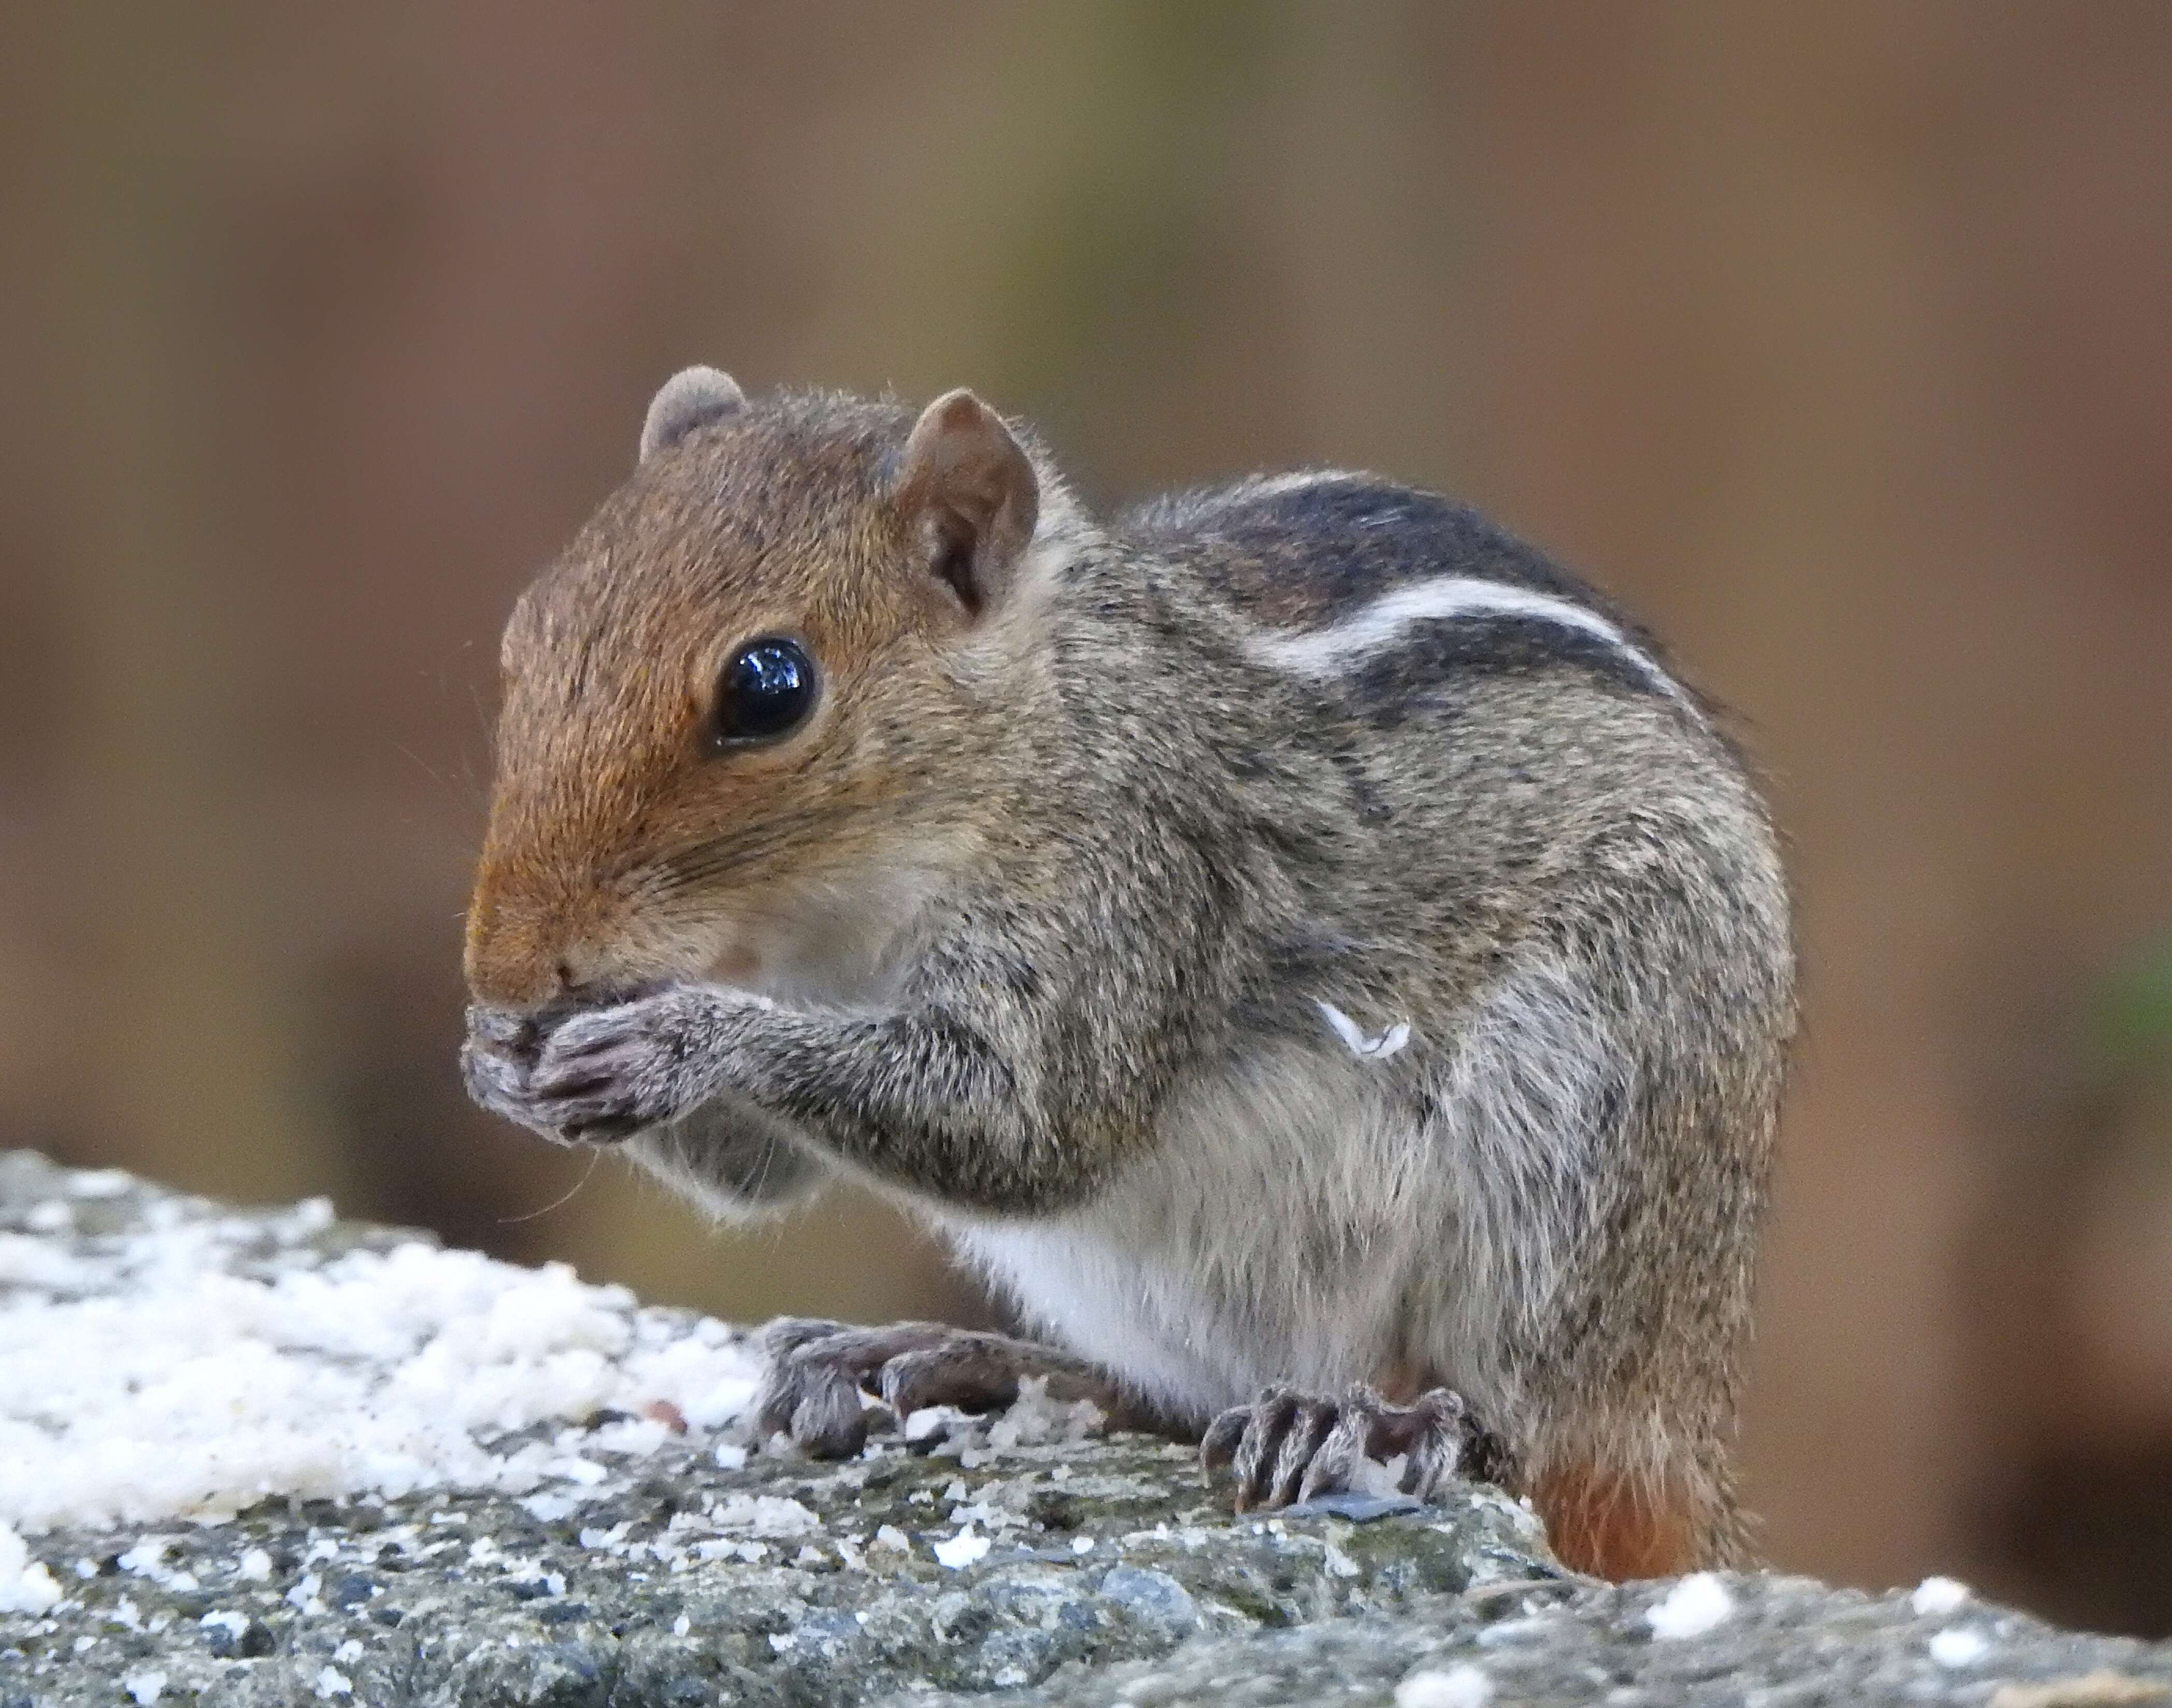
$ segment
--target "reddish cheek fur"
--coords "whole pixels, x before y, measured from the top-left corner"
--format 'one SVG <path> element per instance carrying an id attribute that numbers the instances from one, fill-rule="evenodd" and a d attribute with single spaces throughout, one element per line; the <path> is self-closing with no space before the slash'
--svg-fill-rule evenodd
<path id="1" fill-rule="evenodd" d="M 512 914 L 503 904 L 508 894 L 518 889 L 518 878 L 505 863 L 485 853 L 467 916 L 465 943 L 465 973 L 472 994 L 479 1001 L 503 1007 L 524 1007 L 547 999 L 555 975 L 550 954 L 532 925 Z"/>
<path id="2" fill-rule="evenodd" d="M 724 827 L 766 826 L 774 837 L 744 868 L 709 875 L 702 887 L 785 907 L 810 861 L 827 869 L 881 857 L 888 819 L 877 810 L 900 792 L 843 722 L 844 700 L 869 691 L 860 670 L 847 668 L 830 676 L 818 727 L 776 749 L 737 755 L 701 753 L 699 710 L 659 698 L 650 725 L 603 744 L 620 750 L 614 766 L 568 765 L 586 787 L 556 792 L 528 784 L 486 841 L 467 923 L 468 981 L 480 1001 L 528 1007 L 556 996 L 560 954 L 573 943 L 610 962 L 637 922 L 610 912 L 601 895 L 566 876 L 595 865 L 602 825 L 626 845 L 622 862 L 632 870 L 670 850 L 695 847 Z M 750 983 L 762 970 L 755 956 L 727 954 L 710 975 Z M 837 829 L 836 808 L 848 802 L 858 822 L 848 833 Z M 517 751 L 523 738 L 518 728 L 504 744 Z"/>

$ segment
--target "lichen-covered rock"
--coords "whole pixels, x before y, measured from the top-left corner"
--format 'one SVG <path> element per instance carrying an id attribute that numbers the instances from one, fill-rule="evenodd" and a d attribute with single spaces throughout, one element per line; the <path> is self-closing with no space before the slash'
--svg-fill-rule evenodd
<path id="1" fill-rule="evenodd" d="M 1877 1600 L 1769 1576 L 1613 1590 L 1562 1575 L 1522 1506 L 1478 1488 L 1435 1507 L 1358 1497 L 1269 1519 L 1235 1517 L 1202 1486 L 1190 1450 L 1142 1437 L 1076 1440 L 1077 1417 L 1044 1405 L 909 1448 L 892 1432 L 850 1463 L 823 1465 L 748 1441 L 743 1415 L 759 1368 L 743 1335 L 684 1313 L 643 1310 L 621 1292 L 436 1249 L 421 1237 L 339 1223 L 318 1208 L 245 1213 L 17 1154 L 0 1156 L 0 1708 L 99 1703 L 667 1705 L 872 1702 L 1386 1703 L 1994 1701 L 2001 1684 L 2102 1674 L 2172 1684 L 2167 1650 L 2056 1634 L 1941 1586 Z M 2000 1708 L 2052 1708 L 2042 1693 Z"/>
<path id="2" fill-rule="evenodd" d="M 1316 1708 L 1327 1701 L 1409 1708 L 1558 1708 L 1602 1703 L 1610 1708 L 1859 1708 L 1857 1705 L 1965 1703 L 1995 1708 L 2109 1708 L 2109 1704 L 2172 1704 L 2172 1650 L 2125 1640 L 2062 1633 L 2006 1610 L 1970 1601 L 1926 1611 L 1907 1591 L 1874 1598 L 1781 1575 L 1726 1575 L 1690 1579 L 1708 1610 L 1687 1633 L 1669 1637 L 1664 1610 L 1680 1587 L 1663 1583 L 1621 1587 L 1555 1583 L 1526 1592 L 1422 1598 L 1390 1611 L 1195 1641 L 1155 1661 L 1125 1662 L 1087 1676 L 1057 1674 L 1039 1688 L 974 1699 L 991 1708 L 1095 1702 L 1141 1708 L 1202 1708 L 1239 1702 L 1253 1708 Z"/>
<path id="3" fill-rule="evenodd" d="M 0 1524 L 19 1550 L 0 1613 L 0 1705 L 149 1700 L 242 1705 L 302 1701 L 647 1704 L 860 1702 L 894 1689 L 981 1691 L 1039 1684 L 1057 1670 L 1163 1654 L 1185 1641 L 1390 1609 L 1476 1582 L 1551 1572 L 1529 1512 L 1490 1490 L 1438 1508 L 1354 1499 L 1337 1515 L 1240 1521 L 1207 1495 L 1190 1450 L 1148 1437 L 1070 1440 L 1062 1407 L 907 1447 L 893 1433 L 842 1465 L 759 1450 L 741 1431 L 758 1367 L 742 1335 L 685 1313 L 639 1310 L 624 1293 L 436 1249 L 418 1237 L 339 1223 L 320 1208 L 245 1213 L 17 1154 L 0 1159 Z M 489 1404 L 470 1405 L 445 1378 L 460 1359 Z"/>
<path id="4" fill-rule="evenodd" d="M 225 1523 L 142 1534 L 58 1532 L 32 1544 L 67 1597 L 43 1617 L 0 1623 L 0 1702 L 110 1700 L 94 1687 L 119 1676 L 163 1673 L 164 1700 L 271 1704 L 352 1692 L 358 1701 L 665 1704 L 852 1702 L 920 1684 L 970 1692 L 1040 1682 L 1060 1667 L 1161 1655 L 1185 1639 L 1395 1608 L 1510 1566 L 1533 1570 L 1518 1512 L 1491 1496 L 1463 1509 L 1359 1526 L 1336 1517 L 1235 1523 L 1206 1504 L 1184 1450 L 1132 1439 L 1004 1452 L 974 1468 L 895 1449 L 837 1468 L 760 1456 L 730 1471 L 691 1448 L 653 1454 L 640 1476 L 567 1517 L 540 1519 L 505 1496 L 443 1494 L 397 1501 L 268 1501 Z"/>

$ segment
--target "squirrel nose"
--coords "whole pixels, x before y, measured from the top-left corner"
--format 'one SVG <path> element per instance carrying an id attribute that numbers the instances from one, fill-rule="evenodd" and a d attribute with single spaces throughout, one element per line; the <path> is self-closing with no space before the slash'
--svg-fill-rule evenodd
<path id="1" fill-rule="evenodd" d="M 597 947 L 581 942 L 566 942 L 558 932 L 543 930 L 526 922 L 500 919 L 471 922 L 465 959 L 467 980 L 475 1002 L 500 1010 L 534 1015 L 549 1009 L 603 1005 L 637 994 L 640 981 L 630 977 Z"/>
<path id="2" fill-rule="evenodd" d="M 619 919 L 571 885 L 539 880 L 485 863 L 465 921 L 465 969 L 471 993 L 477 1004 L 524 1013 L 609 1002 L 655 974 L 655 969 L 630 962 Z"/>
<path id="3" fill-rule="evenodd" d="M 653 987 L 653 981 L 636 978 L 599 951 L 583 943 L 564 948 L 551 968 L 554 985 L 546 1002 L 552 1006 L 595 1007 L 629 1000 Z"/>
<path id="4" fill-rule="evenodd" d="M 465 973 L 471 994 L 476 1003 L 497 1009 L 524 1012 L 540 1010 L 558 1000 L 569 983 L 562 964 L 519 940 L 524 934 L 502 932 L 470 935 Z"/>
<path id="5" fill-rule="evenodd" d="M 568 991 L 583 982 L 580 954 L 564 942 L 563 932 L 531 908 L 503 905 L 498 897 L 484 889 L 476 895 L 468 915 L 464 956 L 465 976 L 475 1001 L 492 1008 L 530 1012 L 561 1001 Z"/>
<path id="6" fill-rule="evenodd" d="M 495 1007 L 531 1012 L 554 1007 L 594 1002 L 626 983 L 610 976 L 597 955 L 577 947 L 561 948 L 555 954 L 525 932 L 488 932 L 471 948 L 467 967 L 468 983 L 476 1001 Z"/>

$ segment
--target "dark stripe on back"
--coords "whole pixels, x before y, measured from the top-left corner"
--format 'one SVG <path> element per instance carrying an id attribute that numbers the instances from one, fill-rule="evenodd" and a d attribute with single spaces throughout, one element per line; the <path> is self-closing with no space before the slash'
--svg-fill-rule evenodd
<path id="1" fill-rule="evenodd" d="M 1468 506 L 1442 496 L 1362 475 L 1325 478 L 1291 490 L 1264 492 L 1245 484 L 1155 499 L 1120 519 L 1119 529 L 1194 571 L 1208 591 L 1262 626 L 1284 630 L 1320 629 L 1341 622 L 1399 587 L 1447 575 L 1477 577 L 1562 599 L 1605 616 L 1630 642 L 1657 657 L 1649 638 L 1605 596 Z"/>
<path id="2" fill-rule="evenodd" d="M 1573 668 L 1638 695 L 1672 698 L 1667 690 L 1621 648 L 1585 631 L 1540 618 L 1487 614 L 1423 620 L 1411 625 L 1395 641 L 1372 655 L 1351 660 L 1347 671 L 1321 687 L 1379 728 L 1388 728 L 1429 707 L 1439 694 L 1476 676 L 1522 676 Z"/>

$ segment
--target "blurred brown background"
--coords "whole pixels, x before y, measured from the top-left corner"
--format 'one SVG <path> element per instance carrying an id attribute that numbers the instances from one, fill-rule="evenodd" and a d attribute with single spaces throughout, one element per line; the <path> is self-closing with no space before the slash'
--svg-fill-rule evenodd
<path id="1" fill-rule="evenodd" d="M 950 4 L 384 4 L 14 7 L 0 31 L 0 1135 L 245 1198 L 331 1191 L 343 1206 L 745 1318 L 788 1307 L 865 1316 L 976 1308 L 929 1249 L 866 1203 L 721 1240 L 608 1163 L 562 1205 L 583 1166 L 471 1114 L 455 1083 L 458 916 L 480 818 L 497 629 L 515 592 L 626 469 L 649 391 L 681 363 L 922 397 L 961 382 L 1040 422 L 1098 497 L 1308 459 L 1373 466 L 1465 494 L 1621 593 L 1749 722 L 1795 846 L 1811 1007 L 1771 1245 L 1747 1461 L 1780 1562 L 1874 1585 L 1944 1569 L 2062 1616 L 2172 1630 L 2172 1140 L 2145 956 L 2171 916 L 2172 8 L 2128 7 Z"/>

